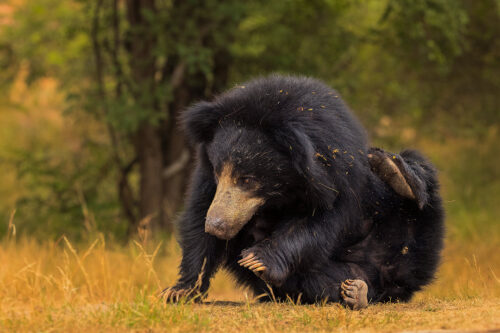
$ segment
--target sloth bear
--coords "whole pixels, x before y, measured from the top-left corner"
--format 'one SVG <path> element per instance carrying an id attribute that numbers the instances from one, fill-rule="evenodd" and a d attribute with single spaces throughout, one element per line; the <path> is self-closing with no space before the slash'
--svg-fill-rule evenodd
<path id="1" fill-rule="evenodd" d="M 184 212 L 178 223 L 178 235 L 182 253 L 179 280 L 175 286 L 165 289 L 163 294 L 167 302 L 175 302 L 182 298 L 202 298 L 208 290 L 211 278 L 221 266 L 234 274 L 239 284 L 248 287 L 263 300 L 283 300 L 290 299 L 304 303 L 327 301 L 340 302 L 354 309 L 366 307 L 368 303 L 409 300 L 413 294 L 431 281 L 437 268 L 443 243 L 444 217 L 435 168 L 414 149 L 392 154 L 376 148 L 369 148 L 364 130 L 334 90 L 316 79 L 276 75 L 250 81 L 216 97 L 212 102 L 201 102 L 186 110 L 182 119 L 186 134 L 196 148 L 197 157 Z"/>

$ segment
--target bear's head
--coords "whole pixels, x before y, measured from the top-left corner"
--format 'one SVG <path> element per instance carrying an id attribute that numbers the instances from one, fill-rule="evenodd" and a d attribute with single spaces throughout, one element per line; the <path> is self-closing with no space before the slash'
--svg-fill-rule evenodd
<path id="1" fill-rule="evenodd" d="M 299 126 L 276 128 L 272 129 L 244 126 L 237 123 L 216 121 L 210 126 L 212 131 L 209 135 L 209 128 L 205 128 L 208 137 L 200 137 L 195 141 L 206 154 L 213 170 L 213 176 L 217 186 L 215 195 L 206 216 L 205 231 L 221 239 L 232 239 L 259 210 L 271 206 L 289 209 L 291 204 L 327 206 L 334 202 L 337 193 L 332 182 L 316 159 L 312 142 Z M 189 109 L 188 114 L 198 111 L 202 113 L 201 109 Z M 209 117 L 201 117 L 202 122 L 207 121 Z"/>
<path id="2" fill-rule="evenodd" d="M 276 149 L 275 144 L 263 133 L 259 130 L 233 126 L 228 126 L 217 130 L 212 140 L 206 146 L 206 152 L 212 166 L 217 189 L 211 205 L 207 212 L 205 224 L 205 231 L 222 239 L 232 239 L 254 215 L 259 209 L 271 206 L 278 206 L 294 200 L 293 195 L 302 184 L 297 183 L 297 171 L 290 167 L 290 162 L 286 155 Z"/>

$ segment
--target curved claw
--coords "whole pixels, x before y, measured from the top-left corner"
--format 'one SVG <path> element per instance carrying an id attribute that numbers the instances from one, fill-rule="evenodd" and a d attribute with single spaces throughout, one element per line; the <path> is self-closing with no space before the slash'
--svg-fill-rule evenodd
<path id="1" fill-rule="evenodd" d="M 263 266 L 264 266 L 262 262 L 258 261 L 247 268 L 251 269 L 249 270 L 254 270 Z"/>
<path id="2" fill-rule="evenodd" d="M 247 268 L 256 264 L 261 263 L 259 260 L 259 259 L 256 258 L 252 260 L 247 262 L 246 263 L 241 266 L 243 266 Z"/>
<path id="3" fill-rule="evenodd" d="M 255 256 L 253 253 L 249 253 L 246 257 L 243 258 L 238 261 L 238 264 L 243 265 L 244 265 L 248 262 L 252 260 Z"/>
<path id="4" fill-rule="evenodd" d="M 173 299 L 178 291 L 174 288 L 168 288 L 163 291 L 161 295 L 163 299 L 167 302 L 169 302 L 173 301 Z"/>
<path id="5" fill-rule="evenodd" d="M 238 261 L 238 264 L 253 271 L 254 272 L 261 272 L 266 270 L 267 268 L 264 264 L 255 254 L 251 252 L 243 258 Z"/>
<path id="6" fill-rule="evenodd" d="M 160 295 L 167 303 L 178 303 L 183 297 L 187 297 L 191 295 L 193 292 L 193 290 L 181 289 L 177 289 L 173 287 L 164 290 Z"/>
<path id="7" fill-rule="evenodd" d="M 172 288 L 168 288 L 164 289 L 160 294 L 160 297 L 166 300 L 167 299 L 168 299 L 171 293 Z"/>

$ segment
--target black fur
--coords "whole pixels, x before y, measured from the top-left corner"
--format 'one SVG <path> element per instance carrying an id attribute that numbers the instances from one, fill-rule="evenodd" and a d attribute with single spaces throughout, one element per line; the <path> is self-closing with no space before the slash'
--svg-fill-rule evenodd
<path id="1" fill-rule="evenodd" d="M 193 174 L 184 213 L 178 224 L 179 239 L 183 254 L 179 280 L 174 289 L 192 289 L 203 269 L 200 292 L 208 291 L 210 278 L 222 266 L 232 272 L 240 284 L 248 286 L 258 295 L 269 292 L 265 282 L 251 271 L 237 264 L 243 253 L 254 252 L 266 264 L 266 280 L 271 284 L 275 298 L 282 299 L 289 297 L 308 303 L 324 300 L 341 301 L 339 286 L 345 279 L 363 279 L 369 286 L 368 299 L 373 302 L 410 299 L 413 293 L 432 280 L 439 261 L 444 231 L 443 212 L 436 173 L 432 165 L 416 151 L 406 150 L 397 155 L 398 165 L 418 200 L 412 200 L 398 195 L 371 171 L 367 156 L 370 151 L 364 130 L 346 107 L 336 92 L 317 80 L 300 77 L 273 76 L 252 81 L 220 95 L 212 102 L 200 102 L 185 112 L 182 118 L 186 133 L 197 149 L 197 165 Z M 205 217 L 216 190 L 214 172 L 225 162 L 231 162 L 239 174 L 253 174 L 262 184 L 258 194 L 266 199 L 266 203 L 233 240 L 224 241 L 204 232 Z"/>

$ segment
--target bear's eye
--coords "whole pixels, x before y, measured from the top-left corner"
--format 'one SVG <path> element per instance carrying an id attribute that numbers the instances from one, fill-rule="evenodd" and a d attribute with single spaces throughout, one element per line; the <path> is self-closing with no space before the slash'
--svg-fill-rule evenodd
<path id="1" fill-rule="evenodd" d="M 246 176 L 238 178 L 238 185 L 243 187 L 252 188 L 256 187 L 257 185 L 257 181 L 255 177 L 249 176 Z"/>

